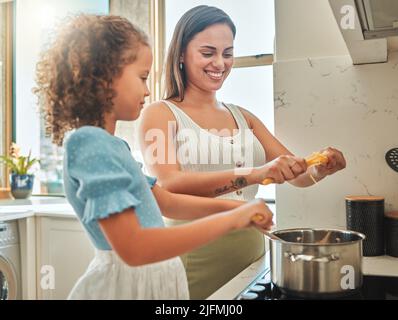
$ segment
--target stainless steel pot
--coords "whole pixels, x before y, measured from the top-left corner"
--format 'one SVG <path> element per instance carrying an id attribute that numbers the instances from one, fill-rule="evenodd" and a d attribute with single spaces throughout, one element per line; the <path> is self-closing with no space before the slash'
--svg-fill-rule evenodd
<path id="1" fill-rule="evenodd" d="M 289 229 L 270 232 L 282 240 L 268 237 L 270 244 L 271 270 L 271 280 L 281 291 L 291 295 L 302 297 L 335 297 L 352 294 L 362 287 L 362 243 L 365 238 L 363 234 L 351 231 L 320 229 Z"/>

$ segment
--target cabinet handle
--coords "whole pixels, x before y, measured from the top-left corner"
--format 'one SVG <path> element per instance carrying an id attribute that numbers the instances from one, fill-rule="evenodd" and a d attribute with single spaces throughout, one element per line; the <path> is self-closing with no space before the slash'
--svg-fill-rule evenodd
<path id="1" fill-rule="evenodd" d="M 3 224 L 0 224 L 0 232 L 6 231 L 7 229 L 7 225 Z"/>

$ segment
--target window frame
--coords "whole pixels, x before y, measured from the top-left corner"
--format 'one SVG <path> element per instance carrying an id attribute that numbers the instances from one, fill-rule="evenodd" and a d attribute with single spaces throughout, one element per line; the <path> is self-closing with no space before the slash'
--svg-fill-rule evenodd
<path id="1" fill-rule="evenodd" d="M 164 60 L 166 56 L 166 50 L 167 48 L 165 31 L 166 29 L 166 21 L 165 17 L 166 13 L 166 0 L 150 0 L 150 24 L 151 36 L 153 40 L 154 61 L 151 73 L 150 87 L 151 91 L 150 101 L 154 102 L 162 99 L 163 88 L 162 81 L 162 76 L 164 65 Z M 234 63 L 233 68 L 245 68 L 261 66 L 272 66 L 274 62 L 274 54 L 264 53 L 255 55 L 234 57 Z"/>
<path id="2" fill-rule="evenodd" d="M 3 139 L 4 146 L 6 146 L 5 155 L 9 156 L 9 146 L 11 145 L 13 133 L 13 47 L 14 43 L 13 38 L 14 21 L 13 0 L 8 2 L 2 3 L 5 7 L 6 12 L 5 16 L 6 16 L 4 24 L 5 26 L 6 41 L 5 42 L 6 52 L 4 64 L 5 72 L 5 109 L 4 107 L 5 115 L 5 125 Z M 2 178 L 0 182 L 4 189 L 9 189 L 10 186 L 8 177 L 9 169 L 5 166 L 3 166 L 2 171 Z"/>
<path id="3" fill-rule="evenodd" d="M 162 83 L 162 77 L 164 66 L 164 60 L 166 56 L 166 36 L 165 32 L 166 28 L 165 10 L 166 6 L 165 0 L 150 0 L 150 28 L 151 36 L 153 43 L 153 64 L 150 77 L 150 93 L 151 91 L 150 100 L 151 103 L 162 99 L 163 88 Z"/>

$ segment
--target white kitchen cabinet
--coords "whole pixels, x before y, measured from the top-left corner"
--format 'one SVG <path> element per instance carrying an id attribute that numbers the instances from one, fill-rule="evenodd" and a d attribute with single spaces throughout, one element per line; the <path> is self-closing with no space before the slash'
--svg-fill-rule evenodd
<path id="1" fill-rule="evenodd" d="M 37 299 L 66 299 L 70 291 L 78 279 L 85 271 L 88 265 L 94 256 L 94 249 L 80 222 L 75 218 L 64 218 L 44 216 L 36 218 L 36 287 Z"/>

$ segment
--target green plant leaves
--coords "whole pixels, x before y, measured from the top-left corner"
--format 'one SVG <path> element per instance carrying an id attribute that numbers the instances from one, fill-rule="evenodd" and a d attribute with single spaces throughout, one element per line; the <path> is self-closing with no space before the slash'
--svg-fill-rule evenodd
<path id="1" fill-rule="evenodd" d="M 29 169 L 36 163 L 40 163 L 41 162 L 37 159 L 30 159 L 31 157 L 31 151 L 28 156 L 29 157 L 22 156 L 15 158 L 4 156 L 0 156 L 0 162 L 4 163 L 8 166 L 12 173 L 23 175 L 28 174 Z"/>

